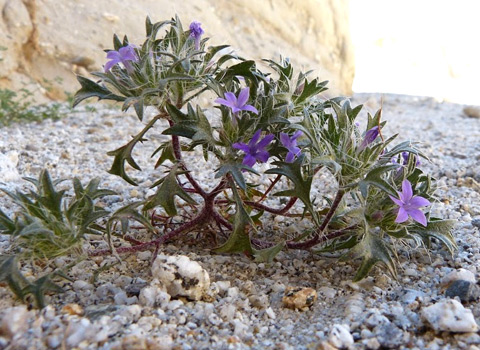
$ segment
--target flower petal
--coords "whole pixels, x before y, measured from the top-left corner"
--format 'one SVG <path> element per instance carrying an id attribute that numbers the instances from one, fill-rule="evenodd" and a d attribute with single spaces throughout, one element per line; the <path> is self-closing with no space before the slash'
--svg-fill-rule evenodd
<path id="1" fill-rule="evenodd" d="M 269 152 L 265 151 L 260 151 L 256 154 L 255 158 L 261 162 L 263 163 L 267 162 L 270 155 L 269 156 Z"/>
<path id="2" fill-rule="evenodd" d="M 297 139 L 299 137 L 303 135 L 303 132 L 301 130 L 297 130 L 292 136 L 291 139 L 292 141 Z"/>
<path id="3" fill-rule="evenodd" d="M 244 110 L 252 112 L 258 115 L 259 113 L 257 109 L 251 105 L 246 105 L 242 107 L 241 106 L 241 110 Z"/>
<path id="4" fill-rule="evenodd" d="M 413 192 L 411 183 L 407 180 L 405 178 L 402 183 L 402 191 L 403 197 L 400 197 L 405 203 L 409 201 L 412 197 L 413 196 Z"/>
<path id="5" fill-rule="evenodd" d="M 402 223 L 408 220 L 408 214 L 406 210 L 402 207 L 399 207 L 399 209 L 397 217 L 395 220 L 396 223 Z"/>
<path id="6" fill-rule="evenodd" d="M 244 158 L 242 163 L 247 166 L 252 167 L 256 162 L 256 158 L 253 156 L 249 154 L 246 154 Z"/>
<path id="7" fill-rule="evenodd" d="M 291 144 L 290 140 L 290 136 L 289 138 L 288 134 L 281 132 L 280 135 L 280 141 L 285 148 L 286 146 L 287 150 Z"/>
<path id="8" fill-rule="evenodd" d="M 390 199 L 396 204 L 401 207 L 405 204 L 401 201 L 401 200 L 394 197 L 390 195 L 389 194 Z"/>
<path id="9" fill-rule="evenodd" d="M 431 203 L 426 199 L 420 196 L 415 196 L 410 200 L 409 204 L 413 207 L 420 208 L 418 207 L 423 207 L 431 205 Z"/>
<path id="10" fill-rule="evenodd" d="M 261 150 L 262 150 L 269 145 L 272 140 L 274 139 L 274 135 L 272 134 L 268 134 L 259 142 L 258 143 L 258 149 Z"/>
<path id="11" fill-rule="evenodd" d="M 251 147 L 256 145 L 261 135 L 262 130 L 260 129 L 261 130 L 257 130 L 254 135 L 253 135 L 251 140 L 249 141 L 248 145 Z"/>
<path id="12" fill-rule="evenodd" d="M 221 98 L 217 98 L 214 102 L 228 107 L 232 108 L 231 103 L 225 99 Z"/>
<path id="13" fill-rule="evenodd" d="M 285 162 L 289 163 L 293 162 L 295 156 L 292 152 L 288 152 L 286 158 L 285 157 Z"/>
<path id="14" fill-rule="evenodd" d="M 233 148 L 241 150 L 245 152 L 245 153 L 249 153 L 249 146 L 244 143 L 241 143 L 240 142 L 232 144 L 232 146 Z"/>
<path id="15" fill-rule="evenodd" d="M 235 95 L 231 92 L 226 92 L 224 96 L 229 103 L 229 106 L 232 107 L 237 106 L 237 99 Z"/>
<path id="16" fill-rule="evenodd" d="M 112 50 L 107 52 L 107 59 L 110 59 L 120 61 L 121 57 L 120 53 L 118 51 Z"/>
<path id="17" fill-rule="evenodd" d="M 409 212 L 408 213 L 412 218 L 412 219 L 424 226 L 426 227 L 427 225 L 427 220 L 425 215 L 421 210 L 417 209 L 411 209 L 407 211 Z"/>
<path id="18" fill-rule="evenodd" d="M 104 69 L 105 72 L 108 72 L 112 67 L 118 63 L 118 61 L 116 60 L 113 60 L 109 61 L 105 64 Z"/>
<path id="19" fill-rule="evenodd" d="M 249 98 L 249 87 L 245 87 L 247 88 L 242 89 L 238 96 L 237 103 L 238 103 L 238 107 L 244 107 Z"/>

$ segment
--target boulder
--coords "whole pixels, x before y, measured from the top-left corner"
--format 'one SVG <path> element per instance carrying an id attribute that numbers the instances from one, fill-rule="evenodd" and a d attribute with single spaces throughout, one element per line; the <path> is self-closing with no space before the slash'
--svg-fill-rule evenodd
<path id="1" fill-rule="evenodd" d="M 50 99 L 60 99 L 65 97 L 65 91 L 75 92 L 79 87 L 74 74 L 86 75 L 91 71 L 100 70 L 105 62 L 104 49 L 112 48 L 112 34 L 117 33 L 120 37 L 127 34 L 131 42 L 142 42 L 144 38 L 144 24 L 147 14 L 153 22 L 168 19 L 177 14 L 186 26 L 193 20 L 200 21 L 211 44 L 230 44 L 239 55 L 253 59 L 289 57 L 293 63 L 305 70 L 313 69 L 316 76 L 323 80 L 330 80 L 330 94 L 350 94 L 353 81 L 354 69 L 353 48 L 350 41 L 348 11 L 348 0 L 307 0 L 303 1 L 283 0 L 274 1 L 236 0 L 203 0 L 175 2 L 166 0 L 141 0 L 135 1 L 113 0 L 80 0 L 72 1 L 38 0 L 0 0 L 0 31 L 6 35 L 0 36 L 0 87 L 15 90 L 26 87 L 38 96 L 44 96 Z"/>

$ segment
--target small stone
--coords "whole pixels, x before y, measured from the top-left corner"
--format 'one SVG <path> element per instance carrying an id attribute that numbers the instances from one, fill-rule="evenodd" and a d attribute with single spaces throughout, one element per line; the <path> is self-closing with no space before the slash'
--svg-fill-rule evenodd
<path id="1" fill-rule="evenodd" d="M 386 323 L 375 327 L 374 332 L 375 336 L 378 341 L 382 347 L 392 349 L 398 349 L 401 345 L 405 343 L 404 332 L 393 323 Z"/>
<path id="2" fill-rule="evenodd" d="M 440 301 L 435 304 L 422 309 L 421 314 L 422 320 L 428 324 L 437 332 L 445 331 L 459 333 L 476 332 L 478 328 L 472 313 L 470 309 L 465 309 L 461 303 L 453 299 L 446 299 L 441 301 Z"/>
<path id="3" fill-rule="evenodd" d="M 350 332 L 348 325 L 340 324 L 335 324 L 332 328 L 328 338 L 328 342 L 334 346 L 339 349 L 344 349 L 349 347 L 349 346 L 353 345 L 354 341 L 353 337 Z"/>
<path id="4" fill-rule="evenodd" d="M 323 341 L 317 346 L 316 350 L 337 350 L 337 348 L 329 343 L 328 341 Z"/>
<path id="5" fill-rule="evenodd" d="M 480 287 L 474 283 L 470 281 L 462 280 L 456 280 L 451 283 L 445 292 L 445 296 L 449 298 L 459 297 L 462 302 L 466 303 L 478 300 L 480 296 Z"/>
<path id="6" fill-rule="evenodd" d="M 313 288 L 292 287 L 290 286 L 286 288 L 282 301 L 284 306 L 291 309 L 298 309 L 303 311 L 306 310 L 313 305 L 317 298 L 317 293 Z"/>
<path id="7" fill-rule="evenodd" d="M 75 303 L 71 303 L 64 306 L 61 311 L 62 313 L 72 315 L 76 315 L 80 316 L 83 315 L 84 311 L 82 307 L 79 305 Z"/>
<path id="8" fill-rule="evenodd" d="M 480 117 L 480 107 L 468 106 L 463 109 L 464 114 L 471 118 L 475 118 L 479 119 Z"/>
<path id="9" fill-rule="evenodd" d="M 474 284 L 476 283 L 476 279 L 474 274 L 470 271 L 466 269 L 462 268 L 456 270 L 454 270 L 449 273 L 442 279 L 441 283 L 444 288 L 448 287 L 451 283 L 455 281 L 460 280 L 468 281 Z"/>
<path id="10" fill-rule="evenodd" d="M 204 294 L 208 291 L 210 284 L 210 279 L 207 271 L 200 266 L 197 262 L 191 260 L 186 256 L 167 256 L 159 253 L 152 266 L 152 274 L 167 291 L 173 297 L 185 297 L 192 300 L 200 300 Z"/>
<path id="11" fill-rule="evenodd" d="M 475 227 L 480 228 L 480 218 L 475 218 L 477 219 L 473 219 L 471 222 L 471 224 Z"/>
<path id="12" fill-rule="evenodd" d="M 95 332 L 89 319 L 84 318 L 78 319 L 74 318 L 69 324 L 65 332 L 65 342 L 67 347 L 71 348 L 75 347 L 84 340 L 88 339 Z"/>
<path id="13" fill-rule="evenodd" d="M 25 306 L 20 306 L 8 308 L 3 310 L 3 315 L 0 324 L 1 333 L 11 339 L 15 334 L 22 333 L 28 329 L 28 321 L 30 317 L 30 313 Z"/>
<path id="14" fill-rule="evenodd" d="M 263 294 L 257 294 L 249 297 L 250 304 L 255 307 L 262 309 L 264 309 L 268 307 L 270 305 L 269 300 L 267 295 Z"/>

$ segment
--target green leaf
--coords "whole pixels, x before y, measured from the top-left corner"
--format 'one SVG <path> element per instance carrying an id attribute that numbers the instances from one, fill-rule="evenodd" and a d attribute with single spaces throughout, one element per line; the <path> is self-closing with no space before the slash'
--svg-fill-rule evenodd
<path id="1" fill-rule="evenodd" d="M 156 232 L 149 220 L 135 209 L 144 204 L 144 201 L 138 201 L 129 204 L 119 209 L 112 214 L 107 223 L 106 228 L 107 241 L 112 252 L 114 251 L 113 242 L 112 244 L 111 236 L 116 222 L 120 222 L 121 230 L 124 235 L 127 233 L 129 226 L 129 221 L 132 220 L 138 222 L 146 228 L 151 232 Z"/>
<path id="2" fill-rule="evenodd" d="M 23 275 L 18 268 L 18 264 L 16 256 L 8 255 L 0 255 L 0 282 L 6 282 L 11 290 L 19 300 L 24 301 L 25 297 L 23 290 L 29 283 L 27 279 Z"/>
<path id="3" fill-rule="evenodd" d="M 253 254 L 253 249 L 251 245 L 249 233 L 249 228 L 254 226 L 253 222 L 243 205 L 242 201 L 234 184 L 232 182 L 232 190 L 236 204 L 236 210 L 234 218 L 234 228 L 227 241 L 219 247 L 213 249 L 213 252 L 218 253 L 232 253 L 241 252 L 249 256 Z"/>
<path id="4" fill-rule="evenodd" d="M 225 163 L 221 165 L 221 166 L 217 171 L 215 175 L 215 178 L 220 178 L 224 176 L 229 173 L 231 174 L 235 182 L 242 190 L 246 191 L 246 183 L 244 177 L 242 173 L 242 169 L 247 169 L 252 171 L 256 173 L 252 168 L 248 167 L 245 166 L 241 164 L 234 163 L 228 162 L 230 163 Z"/>
<path id="5" fill-rule="evenodd" d="M 32 294 L 34 298 L 35 302 L 37 308 L 42 309 L 46 306 L 45 299 L 45 294 L 50 292 L 57 293 L 63 293 L 64 289 L 59 286 L 51 281 L 51 274 L 49 274 L 39 278 L 32 283 L 25 287 L 23 290 L 24 295 Z"/>
<path id="6" fill-rule="evenodd" d="M 0 232 L 3 234 L 13 234 L 15 231 L 16 226 L 14 221 L 12 220 L 0 209 Z"/>
<path id="7" fill-rule="evenodd" d="M 188 203 L 193 204 L 197 204 L 195 200 L 179 185 L 177 179 L 177 175 L 179 166 L 177 163 L 170 171 L 168 175 L 164 178 L 155 195 L 152 196 L 149 200 L 145 202 L 144 211 L 155 208 L 160 205 L 165 209 L 166 213 L 170 216 L 174 216 L 178 213 L 175 204 L 175 196 L 180 197 Z"/>
<path id="8" fill-rule="evenodd" d="M 285 246 L 285 242 L 283 241 L 269 248 L 264 249 L 260 250 L 253 249 L 253 251 L 254 261 L 258 263 L 263 263 L 261 262 L 269 263 L 273 262 L 273 260 L 278 253 L 280 253 Z"/>
<path id="9" fill-rule="evenodd" d="M 277 192 L 275 196 L 283 196 L 298 197 L 304 204 L 307 209 L 314 215 L 314 209 L 310 199 L 310 193 L 312 182 L 312 176 L 303 177 L 301 168 L 305 155 L 303 154 L 292 163 L 276 162 L 272 163 L 277 166 L 277 168 L 269 169 L 264 173 L 271 174 L 276 174 L 283 175 L 290 179 L 294 183 L 294 188 L 285 191 Z"/>
<path id="10" fill-rule="evenodd" d="M 453 236 L 452 231 L 457 223 L 456 220 L 443 220 L 439 219 L 431 218 L 427 224 L 427 228 L 421 225 L 414 225 L 408 228 L 408 230 L 411 234 L 415 234 L 421 237 L 425 245 L 428 247 L 430 246 L 430 240 L 433 238 L 438 239 L 448 250 L 452 255 L 457 248 L 457 245 Z"/>
<path id="11" fill-rule="evenodd" d="M 62 219 L 61 205 L 63 196 L 66 190 L 64 190 L 57 192 L 51 180 L 51 178 L 47 170 L 43 169 L 40 174 L 39 188 L 41 197 L 38 198 L 38 201 L 52 213 L 58 220 Z"/>
<path id="12" fill-rule="evenodd" d="M 125 97 L 114 94 L 106 88 L 86 78 L 81 76 L 77 76 L 77 80 L 78 80 L 82 87 L 81 89 L 76 92 L 72 106 L 73 109 L 77 105 L 82 101 L 89 98 L 94 97 L 98 97 L 100 101 L 101 99 L 119 101 L 124 101 Z"/>
<path id="13" fill-rule="evenodd" d="M 396 169 L 399 166 L 396 164 L 391 164 L 389 165 L 379 166 L 373 169 L 366 175 L 364 179 L 359 182 L 358 185 L 363 197 L 367 197 L 368 186 L 372 185 L 379 188 L 387 193 L 391 195 L 396 195 L 396 190 L 392 186 L 382 179 L 382 175 L 389 171 Z"/>
<path id="14" fill-rule="evenodd" d="M 348 261 L 361 258 L 362 261 L 353 280 L 355 282 L 359 281 L 366 277 L 375 264 L 382 263 L 386 266 L 391 275 L 396 278 L 396 268 L 393 261 L 390 248 L 378 237 L 372 233 L 366 232 L 362 240 L 347 253 L 341 257 L 341 261 Z"/>

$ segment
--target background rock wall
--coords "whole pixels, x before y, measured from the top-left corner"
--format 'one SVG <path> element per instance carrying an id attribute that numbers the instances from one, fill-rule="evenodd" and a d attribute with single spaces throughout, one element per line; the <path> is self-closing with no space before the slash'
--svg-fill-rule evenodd
<path id="1" fill-rule="evenodd" d="M 79 87 L 74 74 L 87 75 L 89 71 L 100 70 L 106 61 L 103 49 L 112 47 L 112 36 L 114 32 L 121 37 L 126 33 L 131 42 L 144 42 L 144 22 L 147 15 L 154 21 L 169 19 L 177 13 L 186 28 L 192 20 L 200 21 L 212 45 L 230 44 L 239 55 L 252 59 L 287 57 L 305 70 L 315 69 L 314 74 L 325 80 L 330 80 L 330 94 L 350 94 L 354 75 L 354 60 L 349 31 L 348 0 L 201 0 L 176 2 L 168 0 L 140 0 L 136 1 L 114 0 L 0 0 L 1 17 L 0 22 L 0 88 L 19 89 L 25 86 L 39 96 L 55 99 L 63 98 L 65 91 L 74 92 Z"/>

